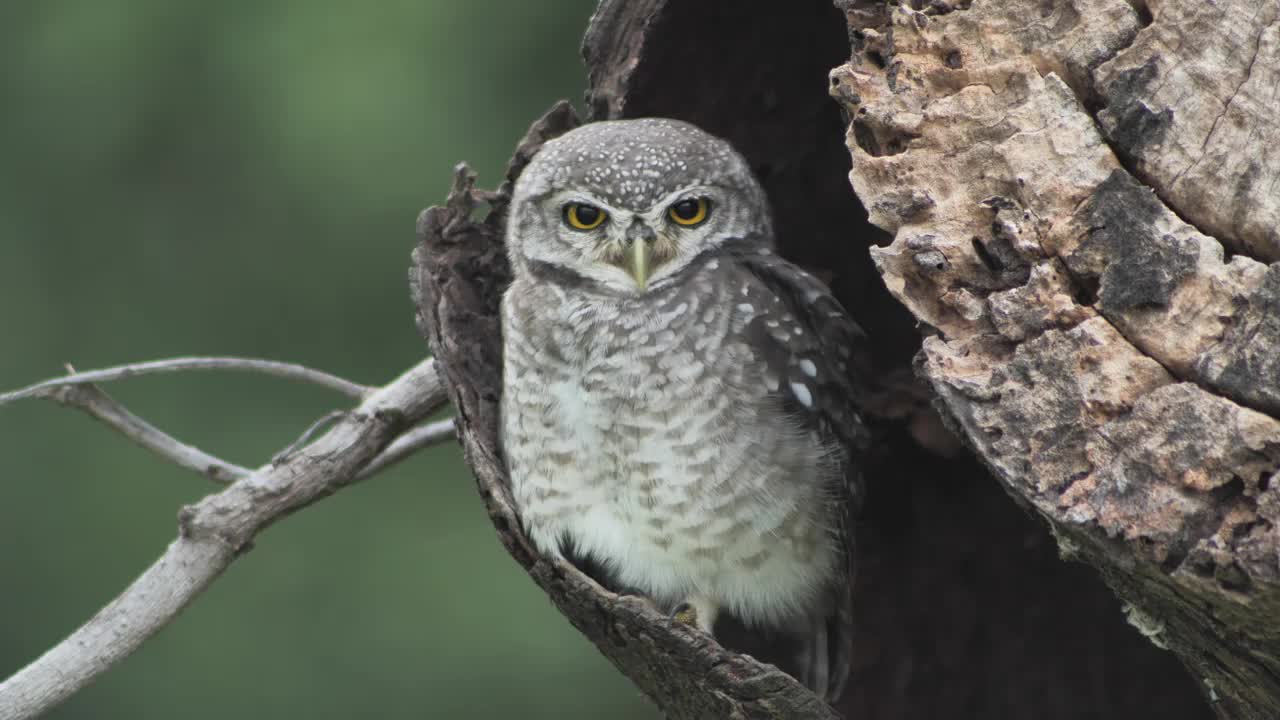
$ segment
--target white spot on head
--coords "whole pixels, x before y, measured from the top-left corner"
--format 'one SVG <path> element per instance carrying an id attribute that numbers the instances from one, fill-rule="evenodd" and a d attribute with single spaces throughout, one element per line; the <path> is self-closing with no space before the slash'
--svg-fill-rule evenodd
<path id="1" fill-rule="evenodd" d="M 810 360 L 806 358 L 801 360 L 799 364 L 800 369 L 808 376 L 812 378 L 816 377 L 817 371 L 816 365 Z"/>
<path id="2" fill-rule="evenodd" d="M 719 264 L 717 259 L 711 259 L 706 264 L 706 268 L 712 270 L 717 269 Z"/>
<path id="3" fill-rule="evenodd" d="M 798 401 L 807 408 L 812 408 L 812 396 L 808 387 L 802 383 L 792 382 L 790 388 Z"/>
<path id="4" fill-rule="evenodd" d="M 765 387 L 771 392 L 777 391 L 779 387 L 779 377 L 772 375 L 767 375 L 765 379 Z"/>
<path id="5" fill-rule="evenodd" d="M 750 314 L 754 313 L 755 309 L 752 304 L 746 303 L 741 303 L 736 306 L 739 311 Z"/>
<path id="6" fill-rule="evenodd" d="M 682 302 L 673 309 L 676 314 L 681 314 L 685 313 L 688 309 L 688 303 Z"/>

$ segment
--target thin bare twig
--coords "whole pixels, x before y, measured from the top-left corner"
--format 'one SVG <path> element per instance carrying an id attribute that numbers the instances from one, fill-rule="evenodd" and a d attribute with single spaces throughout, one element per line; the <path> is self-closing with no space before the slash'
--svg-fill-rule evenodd
<path id="1" fill-rule="evenodd" d="M 354 399 L 361 399 L 374 389 L 325 372 L 297 364 L 262 359 L 231 357 L 181 357 L 154 361 L 129 364 L 71 374 L 45 380 L 15 391 L 0 394 L 0 405 L 21 399 L 46 395 L 58 387 L 105 382 L 143 375 L 206 370 L 224 370 L 252 372 L 308 382 L 332 389 Z"/>
<path id="2" fill-rule="evenodd" d="M 400 436 L 377 457 L 358 473 L 353 482 L 361 481 L 379 473 L 403 460 L 420 450 L 445 440 L 455 438 L 456 430 L 454 418 L 447 418 L 418 427 Z"/>
<path id="3" fill-rule="evenodd" d="M 181 467 L 196 472 L 217 483 L 229 484 L 250 474 L 250 469 L 224 460 L 177 439 L 138 416 L 94 384 L 78 382 L 59 386 L 50 380 L 0 397 L 16 399 L 20 396 L 47 398 L 66 406 L 77 408 L 124 435 L 136 444 Z M 453 419 L 446 419 L 415 428 L 398 438 L 355 477 L 353 482 L 371 477 L 422 449 L 454 436 Z M 273 457 L 272 463 L 279 464 L 312 439 L 322 429 L 349 412 L 345 410 L 335 410 L 324 415 L 306 429 L 299 438 Z M 68 377 L 75 378 L 102 371 L 87 371 L 81 374 L 67 364 Z"/>
<path id="4" fill-rule="evenodd" d="M 271 460 L 272 464 L 278 464 L 286 460 L 298 449 L 310 441 L 320 431 L 345 415 L 349 411 L 343 410 L 334 410 L 327 413 L 308 426 L 299 437 L 283 449 L 275 454 Z"/>
<path id="5" fill-rule="evenodd" d="M 249 469 L 223 460 L 179 440 L 150 424 L 130 411 L 94 384 L 60 386 L 48 393 L 48 397 L 64 405 L 77 408 L 121 433 L 136 444 L 185 469 L 192 470 L 215 482 L 227 484 L 251 474 Z"/>
<path id="6" fill-rule="evenodd" d="M 29 720 L 52 708 L 129 655 L 176 616 L 249 547 L 256 536 L 275 521 L 347 485 L 406 429 L 440 407 L 446 399 L 433 360 L 425 360 L 386 386 L 373 391 L 333 428 L 279 465 L 264 465 L 221 491 L 183 509 L 179 516 L 179 533 L 160 558 L 114 600 L 64 640 L 0 684 L 0 720 Z"/>

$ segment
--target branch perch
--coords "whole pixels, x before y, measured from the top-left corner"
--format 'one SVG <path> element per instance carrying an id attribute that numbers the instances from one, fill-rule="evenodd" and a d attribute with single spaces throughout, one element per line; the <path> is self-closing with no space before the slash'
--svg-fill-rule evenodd
<path id="1" fill-rule="evenodd" d="M 54 392 L 68 383 L 83 384 L 153 372 L 215 368 L 256 369 L 275 375 L 306 379 L 365 399 L 323 435 L 279 464 L 260 467 L 223 490 L 181 510 L 178 535 L 159 559 L 105 608 L 56 646 L 0 684 L 0 720 L 28 720 L 52 708 L 129 655 L 176 616 L 249 547 L 256 536 L 275 521 L 338 490 L 362 476 L 402 432 L 443 405 L 444 395 L 433 360 L 425 360 L 383 388 L 371 389 L 291 364 L 204 358 L 187 358 L 76 374 L 38 384 L 0 397 L 0 403 Z M 384 458 L 378 467 L 387 467 L 433 438 L 447 437 L 438 423 L 423 427 Z"/>

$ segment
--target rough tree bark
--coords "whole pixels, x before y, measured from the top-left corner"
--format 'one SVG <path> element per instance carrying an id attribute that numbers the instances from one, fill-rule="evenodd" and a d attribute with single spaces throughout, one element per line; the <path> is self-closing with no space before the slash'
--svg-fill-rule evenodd
<path id="1" fill-rule="evenodd" d="M 857 667 L 839 711 L 847 717 L 1128 718 L 1280 718 L 1280 476 L 1280 150 L 1280 5 L 1273 0 L 1105 0 L 842 2 L 743 3 L 730 0 L 604 0 L 585 39 L 591 118 L 661 115 L 685 118 L 733 141 L 751 161 L 771 194 L 784 253 L 822 275 L 876 340 L 871 356 L 883 389 L 871 413 L 880 436 L 861 522 Z M 424 212 L 412 275 L 419 312 L 457 409 L 464 447 L 502 541 L 572 622 L 671 717 L 830 717 L 832 712 L 787 677 L 660 617 L 637 600 L 609 595 L 572 569 L 538 558 L 518 530 L 496 450 L 496 402 L 501 385 L 496 300 L 508 275 L 500 238 L 510 183 L 540 143 L 577 122 L 563 105 L 536 125 L 517 151 L 503 188 L 483 193 L 461 171 L 447 205 Z M 470 218 L 480 200 L 493 208 L 482 222 Z"/>

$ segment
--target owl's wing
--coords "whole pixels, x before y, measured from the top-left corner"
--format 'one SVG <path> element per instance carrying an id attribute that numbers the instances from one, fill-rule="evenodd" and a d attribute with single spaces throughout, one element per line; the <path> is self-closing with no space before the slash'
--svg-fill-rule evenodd
<path id="1" fill-rule="evenodd" d="M 859 364 L 867 337 L 820 280 L 769 250 L 728 246 L 740 265 L 761 282 L 757 288 L 749 285 L 746 300 L 757 311 L 747 328 L 753 346 L 762 354 L 772 376 L 779 379 L 778 393 L 800 421 L 848 451 L 852 461 L 869 445 L 870 435 L 860 415 L 865 371 Z"/>
<path id="2" fill-rule="evenodd" d="M 826 444 L 842 448 L 843 482 L 839 489 L 844 508 L 841 534 L 846 553 L 847 577 L 833 592 L 833 612 L 810 631 L 806 656 L 800 659 L 806 682 L 833 701 L 839 698 L 848 675 L 852 648 L 851 584 L 854 570 L 853 518 L 863 499 L 859 459 L 870 443 L 870 435 L 860 415 L 865 371 L 860 364 L 867 337 L 821 281 L 767 249 L 729 246 L 730 252 L 760 283 L 758 298 L 749 290 L 747 300 L 759 311 L 747 327 L 753 346 L 764 355 L 771 377 L 780 379 L 777 391 L 792 415 L 816 431 Z"/>

